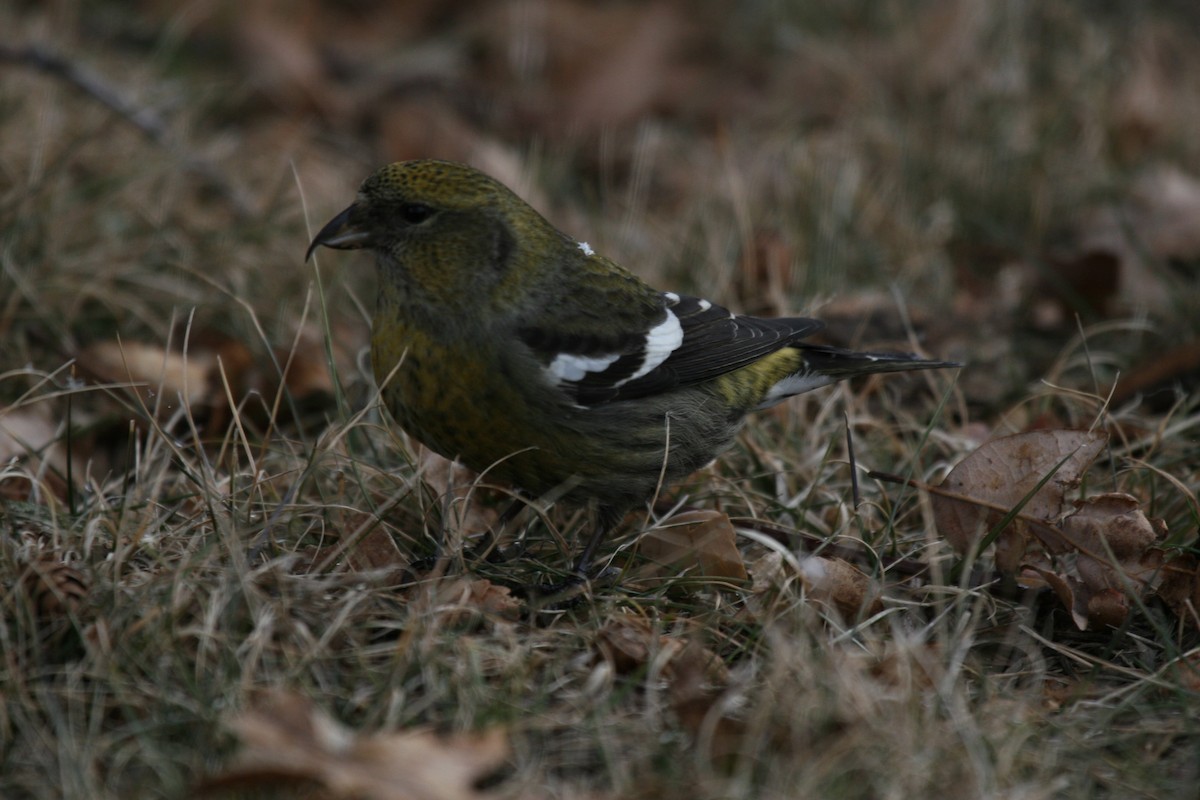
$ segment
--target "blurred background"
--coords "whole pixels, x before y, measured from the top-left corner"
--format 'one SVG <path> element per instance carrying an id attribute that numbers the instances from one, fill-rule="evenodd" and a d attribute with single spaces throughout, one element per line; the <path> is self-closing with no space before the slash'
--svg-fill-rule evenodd
<path id="1" fill-rule="evenodd" d="M 365 339 L 373 276 L 363 259 L 322 255 L 327 272 L 321 285 L 301 257 L 311 231 L 348 202 L 361 179 L 384 162 L 429 156 L 469 162 L 513 187 L 559 226 L 663 287 L 698 292 L 750 313 L 819 313 L 837 344 L 902 347 L 969 362 L 960 387 L 984 421 L 1017 407 L 1030 384 L 1043 378 L 1105 394 L 1117 382 L 1114 400 L 1172 406 L 1200 369 L 1198 267 L 1200 240 L 1200 12 L 1187 2 L 1052 4 L 946 0 L 939 2 L 786 2 L 507 0 L 107 2 L 12 2 L 0 10 L 3 56 L 0 66 L 0 327 L 7 343 L 0 368 L 61 363 L 71 356 L 100 376 L 115 377 L 88 348 L 114 337 L 162 344 L 190 317 L 194 346 L 251 365 L 309 332 L 313 286 L 328 307 L 340 359 L 352 377 Z"/>

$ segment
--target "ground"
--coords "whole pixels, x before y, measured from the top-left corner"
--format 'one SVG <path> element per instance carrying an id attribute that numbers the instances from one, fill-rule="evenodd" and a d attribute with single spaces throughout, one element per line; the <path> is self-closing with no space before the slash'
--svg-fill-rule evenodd
<path id="1" fill-rule="evenodd" d="M 1187 3 L 989 4 L 974 2 L 699 3 L 560 0 L 187 4 L 14 2 L 0 9 L 0 424 L 0 797 L 19 798 L 217 795 L 447 798 L 1194 797 L 1200 764 L 1197 593 L 1200 186 L 1200 16 Z M 963 369 L 874 378 L 812 393 L 755 416 L 732 452 L 626 521 L 601 556 L 620 571 L 571 604 L 532 601 L 519 588 L 559 577 L 588 530 L 587 515 L 540 507 L 519 526 L 526 550 L 501 564 L 481 559 L 469 541 L 495 520 L 504 492 L 424 451 L 379 410 L 367 352 L 375 272 L 363 254 L 322 252 L 305 264 L 307 242 L 377 165 L 420 156 L 464 160 L 504 181 L 562 229 L 662 288 L 704 295 L 745 313 L 821 316 L 830 345 L 911 351 L 964 363 Z"/>

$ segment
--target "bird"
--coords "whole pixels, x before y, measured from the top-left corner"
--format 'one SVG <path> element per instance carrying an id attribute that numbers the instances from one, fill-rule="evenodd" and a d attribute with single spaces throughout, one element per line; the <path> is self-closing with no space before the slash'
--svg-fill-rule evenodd
<path id="1" fill-rule="evenodd" d="M 630 271 L 559 229 L 503 184 L 469 165 L 423 158 L 383 166 L 363 181 L 353 202 L 321 228 L 308 246 L 306 262 L 318 247 L 372 251 L 379 289 L 371 334 L 371 362 L 384 406 L 403 430 L 435 452 L 516 488 L 520 493 L 593 508 L 594 529 L 575 564 L 574 575 L 587 579 L 598 548 L 631 510 L 651 500 L 662 487 L 708 465 L 732 445 L 748 414 L 808 391 L 859 375 L 961 366 L 906 353 L 858 352 L 807 341 L 824 323 L 805 317 L 764 318 L 736 313 L 708 299 L 654 288 Z"/>

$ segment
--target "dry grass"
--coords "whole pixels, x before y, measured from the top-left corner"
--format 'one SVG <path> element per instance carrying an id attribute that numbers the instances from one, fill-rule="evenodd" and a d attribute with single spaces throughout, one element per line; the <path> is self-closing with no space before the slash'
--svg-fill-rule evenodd
<path id="1" fill-rule="evenodd" d="M 479 609 L 451 583 L 461 573 L 503 580 L 553 574 L 587 523 L 555 512 L 531 524 L 528 554 L 508 568 L 460 558 L 446 502 L 430 496 L 409 443 L 378 413 L 362 356 L 373 276 L 351 256 L 300 264 L 309 230 L 342 204 L 387 146 L 359 144 L 349 128 L 272 110 L 212 48 L 229 30 L 100 8 L 0 10 L 9 43 L 46 39 L 103 74 L 141 105 L 165 109 L 165 147 L 57 78 L 0 63 L 0 409 L 46 410 L 57 451 L 2 466 L 9 487 L 36 487 L 25 500 L 0 499 L 0 796 L 8 798 L 178 796 L 227 765 L 237 746 L 226 723 L 262 687 L 297 688 L 355 730 L 506 728 L 514 755 L 488 790 L 505 797 L 1192 798 L 1198 779 L 1197 682 L 1171 665 L 1196 650 L 1196 626 L 1150 606 L 1123 629 L 1077 633 L 1049 597 L 1024 596 L 951 574 L 955 556 L 934 531 L 927 500 L 912 490 L 858 476 L 862 504 L 854 506 L 845 429 L 852 431 L 857 465 L 934 482 L 984 438 L 1039 422 L 1114 430 L 1113 460 L 1090 479 L 1134 494 L 1169 524 L 1174 545 L 1195 547 L 1197 401 L 1187 397 L 1167 411 L 1104 402 L 1115 375 L 1170 342 L 1195 337 L 1196 289 L 1166 270 L 1169 304 L 1124 306 L 1080 337 L 1070 327 L 1032 332 L 995 282 L 989 314 L 959 309 L 971 280 L 990 281 L 1015 259 L 1043 265 L 1043 244 L 1084 205 L 1123 194 L 1139 166 L 1165 160 L 1200 173 L 1196 74 L 1194 14 L 1165 4 L 1144 9 L 952 5 L 958 12 L 909 14 L 908 4 L 839 3 L 826 12 L 752 3 L 714 45 L 732 73 L 760 65 L 759 93 L 717 121 L 662 114 L 590 139 L 507 140 L 550 217 L 656 282 L 750 305 L 742 256 L 759 240 L 785 242 L 782 300 L 792 311 L 829 311 L 844 342 L 906 346 L 918 328 L 935 354 L 972 363 L 959 382 L 944 373 L 874 380 L 806 396 L 756 418 L 733 453 L 663 498 L 862 547 L 861 565 L 887 590 L 880 613 L 849 621 L 811 601 L 797 580 L 759 592 L 690 576 L 608 585 L 568 611 L 516 617 Z M 215 331 L 240 344 L 261 373 L 275 376 L 307 326 L 306 359 L 328 346 L 340 379 L 331 397 L 314 405 L 264 391 L 228 401 L 219 382 L 201 404 L 159 409 L 125 389 L 82 386 L 64 366 L 90 343 L 117 339 L 200 349 Z M 1114 104 L 1146 41 L 1158 41 L 1171 74 L 1188 76 L 1146 141 L 1128 139 Z M 659 649 L 687 639 L 706 646 L 730 671 L 698 722 L 689 722 Z M 340 559 L 318 570 L 331 545 L 382 530 L 406 560 L 449 540 L 445 579 Z M 51 615 L 21 586 L 40 553 L 70 565 L 90 586 L 83 602 Z M 637 620 L 653 632 L 647 661 L 626 669 L 599 654 L 598 636 L 613 620 Z M 204 161 L 251 199 L 252 211 L 181 164 Z M 644 527 L 633 521 L 605 555 L 624 557 Z M 898 556 L 932 566 L 919 581 L 889 566 Z M 839 310 L 869 288 L 868 322 Z M 740 543 L 749 562 L 772 548 L 749 534 Z M 95 41 L 81 32 L 99 19 L 108 33 Z M 62 480 L 69 459 L 76 490 Z"/>

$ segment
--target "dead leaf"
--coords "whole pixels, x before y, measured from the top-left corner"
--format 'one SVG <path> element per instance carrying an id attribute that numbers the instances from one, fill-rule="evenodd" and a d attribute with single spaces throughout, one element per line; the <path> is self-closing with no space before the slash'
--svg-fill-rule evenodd
<path id="1" fill-rule="evenodd" d="M 319 709 L 307 698 L 291 691 L 271 690 L 229 723 L 243 744 L 232 769 L 204 782 L 198 790 L 206 793 L 246 786 L 274 788 L 311 781 L 338 798 L 366 798 L 370 800 L 479 800 L 488 796 L 474 788 L 474 784 L 503 765 L 510 752 L 505 733 L 497 728 L 483 734 L 459 734 L 441 738 L 426 730 L 362 735 L 341 725 Z"/>
<path id="2" fill-rule="evenodd" d="M 726 716 L 718 702 L 730 680 L 730 673 L 723 660 L 693 637 L 683 638 L 658 633 L 650 618 L 625 613 L 611 619 L 597 632 L 594 645 L 599 655 L 618 676 L 658 668 L 650 677 L 661 678 L 666 684 L 667 695 L 683 729 L 689 732 L 711 759 L 723 759 L 738 752 L 744 728 L 741 723 Z"/>
<path id="3" fill-rule="evenodd" d="M 417 464 L 422 480 L 436 496 L 449 499 L 453 529 L 466 538 L 491 530 L 497 521 L 497 514 L 495 510 L 482 504 L 477 491 L 478 473 L 459 463 L 446 458 L 423 445 L 418 445 Z"/>
<path id="4" fill-rule="evenodd" d="M 783 554 L 775 550 L 770 550 L 753 561 L 747 569 L 752 578 L 751 594 L 761 596 L 767 592 L 783 588 L 793 572 L 786 569 Z"/>
<path id="5" fill-rule="evenodd" d="M 355 545 L 347 555 L 346 560 L 350 568 L 357 571 L 366 571 L 392 568 L 401 569 L 407 566 L 410 560 L 400 549 L 394 540 L 381 523 L 376 523 Z M 372 524 L 374 515 L 358 513 L 347 515 L 345 531 L 348 536 L 361 524 Z"/>
<path id="6" fill-rule="evenodd" d="M 1062 605 L 1069 611 L 1076 626 L 1081 630 L 1087 630 L 1089 619 L 1087 605 L 1087 598 L 1076 590 L 1082 590 L 1086 593 L 1086 588 L 1081 583 L 1060 575 L 1048 569 L 1033 568 L 1045 579 L 1058 597 Z"/>
<path id="7" fill-rule="evenodd" d="M 1172 305 L 1175 290 L 1164 277 L 1162 264 L 1195 261 L 1200 255 L 1200 179 L 1172 165 L 1158 165 L 1145 170 L 1134 180 L 1127 197 L 1122 202 L 1090 208 L 1082 212 L 1069 233 L 1069 243 L 1059 246 L 1049 260 L 1070 266 L 1078 276 L 1077 289 L 1093 292 L 1088 286 L 1088 268 L 1109 261 L 1115 264 L 1118 272 L 1118 287 L 1113 297 L 1120 300 L 1123 307 L 1136 310 L 1157 309 Z"/>
<path id="8" fill-rule="evenodd" d="M 711 760 L 723 766 L 740 753 L 745 736 L 745 724 L 727 714 L 720 701 L 724 696 L 728 681 L 728 674 L 724 664 L 710 651 L 693 638 L 671 663 L 672 669 L 671 679 L 668 685 L 668 698 L 682 728 L 694 738 L 699 749 Z M 720 664 L 719 679 L 714 680 L 713 663 Z"/>
<path id="9" fill-rule="evenodd" d="M 471 579 L 459 577 L 438 582 L 429 604 L 439 614 L 440 624 L 444 626 L 457 626 L 472 618 L 484 617 L 513 621 L 521 617 L 522 603 L 509 588 L 495 584 L 486 579 Z"/>
<path id="10" fill-rule="evenodd" d="M 883 609 L 880 593 L 867 575 L 845 560 L 820 556 L 811 556 L 800 559 L 800 575 L 810 596 L 815 600 L 831 604 L 846 620 L 855 620 L 863 616 L 870 616 Z"/>
<path id="11" fill-rule="evenodd" d="M 1134 599 L 1144 599 L 1163 578 L 1165 553 L 1156 545 L 1166 536 L 1165 525 L 1147 519 L 1141 511 L 1137 499 L 1127 494 L 1109 493 L 1075 502 L 1076 511 L 1061 522 L 1062 540 L 1073 555 L 1073 559 L 1057 559 L 1041 552 L 1023 563 L 1019 583 L 1026 588 L 1037 588 L 1038 582 L 1028 578 L 1034 572 L 1053 589 L 1081 630 L 1103 626 L 1117 627 L 1126 622 Z"/>
<path id="12" fill-rule="evenodd" d="M 1177 659 L 1164 670 L 1164 675 L 1175 680 L 1178 684 L 1187 690 L 1193 692 L 1200 693 L 1200 651 L 1194 650 Z"/>
<path id="13" fill-rule="evenodd" d="M 1163 260 L 1175 259 L 1190 260 L 1200 256 L 1200 178 L 1172 165 L 1161 165 L 1144 170 L 1134 182 L 1130 194 L 1130 219 L 1125 220 L 1126 230 L 1135 233 L 1138 238 L 1138 245 L 1155 258 Z"/>
<path id="14" fill-rule="evenodd" d="M 0 482 L 0 499 L 28 500 L 36 488 L 61 499 L 67 496 L 67 450 L 63 441 L 65 431 L 60 431 L 60 421 L 56 419 L 48 403 L 43 402 L 11 408 L 0 408 L 0 468 L 15 462 L 24 463 L 25 470 L 10 470 Z M 83 455 L 78 449 L 74 452 L 71 464 L 76 481 L 84 476 Z"/>
<path id="15" fill-rule="evenodd" d="M 1037 328 L 1049 329 L 1073 323 L 1076 314 L 1090 320 L 1109 317 L 1111 302 L 1118 298 L 1121 278 L 1121 260 L 1114 253 L 1104 250 L 1091 249 L 1082 252 L 1058 253 L 1048 254 L 1042 266 L 1049 272 L 1040 276 L 1034 287 L 1032 319 Z"/>
<path id="16" fill-rule="evenodd" d="M 44 553 L 27 566 L 21 578 L 20 585 L 39 617 L 50 618 L 64 616 L 78 612 L 86 601 L 90 588 L 90 582 L 84 573 L 68 564 L 54 553 Z"/>
<path id="17" fill-rule="evenodd" d="M 1173 559 L 1163 567 L 1163 578 L 1157 590 L 1158 595 L 1181 619 L 1191 623 L 1193 627 L 1200 628 L 1200 561 L 1194 554 L 1186 553 Z"/>
<path id="18" fill-rule="evenodd" d="M 647 667 L 653 661 L 661 665 L 663 677 L 671 680 L 675 678 L 679 654 L 694 645 L 690 639 L 658 633 L 652 621 L 645 617 L 632 614 L 624 614 L 612 618 L 597 632 L 594 644 L 600 656 L 613 667 L 614 673 L 624 675 Z M 720 658 L 702 646 L 699 651 L 689 652 L 688 659 L 697 658 L 704 663 L 703 672 L 707 681 L 722 684 L 729 680 L 728 668 Z"/>
<path id="19" fill-rule="evenodd" d="M 77 354 L 76 362 L 81 372 L 100 382 L 119 384 L 131 384 L 130 388 L 139 395 L 150 410 L 160 409 L 164 416 L 174 412 L 181 402 L 188 407 L 206 404 L 213 372 L 216 366 L 216 354 L 209 350 L 203 349 L 186 354 L 171 352 L 157 345 L 133 341 L 129 342 L 111 340 L 93 343 Z"/>
<path id="20" fill-rule="evenodd" d="M 1162 569 L 1162 552 L 1154 547 L 1167 534 L 1164 526 L 1157 527 L 1143 515 L 1136 498 L 1124 493 L 1108 493 L 1077 502 L 1077 511 L 1063 521 L 1062 528 L 1079 552 L 1075 567 L 1083 582 L 1095 593 L 1112 589 L 1123 592 L 1130 590 L 1141 596 L 1149 583 L 1157 581 Z"/>
<path id="21" fill-rule="evenodd" d="M 1071 430 L 1039 430 L 1008 436 L 988 442 L 968 456 L 952 470 L 940 487 L 955 496 L 931 495 L 935 521 L 939 531 L 959 553 L 965 553 L 1011 509 L 1032 493 L 1022 510 L 1022 517 L 1056 523 L 1063 513 L 1066 493 L 1079 485 L 1081 475 L 1104 448 L 1108 436 L 1102 432 Z M 1014 573 L 1019 569 L 1031 533 L 1027 522 L 1015 519 L 997 540 L 996 566 L 1005 572 Z M 1057 471 L 1034 493 L 1035 486 L 1058 466 Z"/>
<path id="22" fill-rule="evenodd" d="M 736 532 L 728 516 L 721 511 L 701 509 L 682 512 L 671 517 L 668 521 L 644 534 L 639 541 L 639 552 L 654 565 L 673 570 L 693 570 L 700 575 L 743 582 L 749 579 L 740 553 L 736 545 Z"/>
<path id="23" fill-rule="evenodd" d="M 1130 612 L 1130 605 L 1128 595 L 1119 589 L 1104 589 L 1092 594 L 1087 599 L 1087 615 L 1089 626 L 1094 627 L 1098 626 L 1119 627 L 1126 621 Z"/>
<path id="24" fill-rule="evenodd" d="M 664 649 L 681 650 L 682 644 L 656 632 L 650 620 L 644 617 L 625 614 L 615 617 L 606 622 L 596 634 L 594 645 L 601 656 L 611 665 L 616 674 L 628 674 L 646 666 L 654 652 Z"/>

